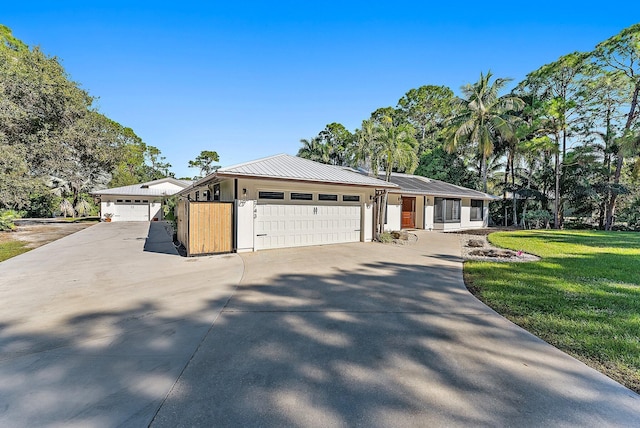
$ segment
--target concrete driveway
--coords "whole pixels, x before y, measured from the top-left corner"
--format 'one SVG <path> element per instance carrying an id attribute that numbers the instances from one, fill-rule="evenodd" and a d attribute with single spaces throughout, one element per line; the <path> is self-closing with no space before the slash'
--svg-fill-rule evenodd
<path id="1" fill-rule="evenodd" d="M 162 223 L 100 223 L 0 264 L 0 427 L 63 426 L 146 426 L 193 354 L 241 278 L 243 271 L 242 259 L 234 255 L 187 259 L 178 256 Z"/>
<path id="2" fill-rule="evenodd" d="M 458 236 L 423 232 L 417 245 L 403 247 L 361 243 L 187 259 L 176 256 L 160 224 L 113 223 L 99 225 L 0 264 L 0 426 L 62 425 L 69 426 L 304 426 L 634 426 L 640 419 L 640 396 L 559 351 L 503 319 L 471 296 L 463 286 Z"/>

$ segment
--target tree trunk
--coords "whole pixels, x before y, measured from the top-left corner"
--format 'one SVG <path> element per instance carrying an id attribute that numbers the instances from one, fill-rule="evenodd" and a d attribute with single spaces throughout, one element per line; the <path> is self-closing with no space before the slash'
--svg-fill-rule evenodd
<path id="1" fill-rule="evenodd" d="M 515 189 L 515 169 L 514 165 L 515 153 L 510 156 L 510 166 L 512 183 L 513 203 L 513 223 L 514 227 L 518 227 L 517 206 L 517 195 Z"/>
<path id="2" fill-rule="evenodd" d="M 611 195 L 607 209 L 606 219 L 605 230 L 611 230 L 613 226 L 617 196 L 618 196 L 617 190 L 611 190 Z M 614 183 L 619 184 L 622 169 L 624 158 L 623 154 L 619 153 L 614 176 Z"/>
<path id="3" fill-rule="evenodd" d="M 560 151 L 557 151 L 555 157 L 555 184 L 554 207 L 554 228 L 559 229 L 559 220 L 560 198 L 560 161 L 559 159 L 560 155 Z"/>
<path id="4" fill-rule="evenodd" d="M 486 194 L 487 190 L 487 172 L 488 174 L 487 167 L 487 159 L 485 154 L 483 152 L 481 163 L 481 168 L 483 184 L 483 190 Z"/>
<path id="5" fill-rule="evenodd" d="M 624 130 L 625 134 L 630 129 L 634 118 L 638 100 L 638 96 L 640 92 L 640 82 L 635 87 L 631 104 Z M 605 230 L 610 230 L 613 226 L 613 219 L 615 214 L 616 202 L 618 194 L 616 190 L 612 191 L 607 210 Z M 620 147 L 618 150 L 618 157 L 616 165 L 616 169 L 614 175 L 614 184 L 619 184 L 622 168 L 624 161 L 624 156 Z"/>
<path id="6" fill-rule="evenodd" d="M 503 224 L 506 228 L 507 222 L 508 214 L 506 202 L 507 200 L 507 194 L 506 196 L 507 190 L 508 179 L 509 169 L 509 162 L 507 161 L 504 180 L 503 185 L 503 199 L 504 219 Z"/>

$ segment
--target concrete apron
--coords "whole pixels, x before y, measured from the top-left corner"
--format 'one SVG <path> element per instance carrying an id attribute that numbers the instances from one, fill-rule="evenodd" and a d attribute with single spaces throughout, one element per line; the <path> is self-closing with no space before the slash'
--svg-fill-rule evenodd
<path id="1" fill-rule="evenodd" d="M 243 272 L 242 260 L 235 254 L 188 259 L 178 256 L 162 223 L 113 223 L 99 224 L 4 262 L 0 263 L 0 426 L 147 426 L 153 416 L 240 280 Z"/>
<path id="2" fill-rule="evenodd" d="M 411 247 L 362 243 L 244 253 L 245 273 L 241 284 L 155 418 L 152 426 L 336 426 L 635 426 L 640 419 L 639 396 L 504 319 L 470 295 L 463 285 L 459 236 L 419 231 L 419 242 Z"/>

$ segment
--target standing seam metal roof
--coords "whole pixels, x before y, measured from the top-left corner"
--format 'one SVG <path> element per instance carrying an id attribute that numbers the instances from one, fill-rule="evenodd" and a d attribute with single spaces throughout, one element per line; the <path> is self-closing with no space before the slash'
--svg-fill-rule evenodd
<path id="1" fill-rule="evenodd" d="M 241 164 L 218 169 L 214 175 L 221 176 L 240 176 L 261 178 L 284 179 L 324 183 L 354 185 L 376 187 L 393 188 L 397 187 L 395 184 L 364 175 L 347 168 L 324 164 L 298 157 L 285 154 L 276 155 Z M 208 181 L 213 176 L 209 176 L 200 181 Z"/>
<path id="2" fill-rule="evenodd" d="M 120 195 L 143 196 L 157 196 L 172 195 L 181 191 L 182 189 L 171 190 L 155 189 L 144 186 L 151 186 L 165 182 L 168 182 L 185 188 L 192 184 L 191 182 L 183 180 L 172 179 L 165 179 L 167 178 L 137 184 L 113 188 L 93 191 L 94 192 L 89 192 L 94 195 Z"/>

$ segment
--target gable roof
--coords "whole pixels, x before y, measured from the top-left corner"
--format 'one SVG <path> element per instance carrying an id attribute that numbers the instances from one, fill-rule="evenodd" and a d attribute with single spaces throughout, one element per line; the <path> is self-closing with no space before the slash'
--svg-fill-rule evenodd
<path id="1" fill-rule="evenodd" d="M 265 178 L 270 179 L 325 183 L 333 184 L 363 186 L 381 188 L 397 188 L 395 184 L 386 182 L 370 176 L 363 175 L 349 168 L 324 164 L 295 156 L 283 154 L 276 155 L 219 169 L 214 173 L 195 183 L 194 187 L 209 181 L 217 177 L 228 177 Z"/>
<path id="2" fill-rule="evenodd" d="M 390 179 L 391 182 L 399 186 L 402 193 L 409 194 L 415 194 L 447 197 L 483 199 L 484 200 L 494 200 L 499 198 L 489 194 L 464 187 L 425 177 L 413 175 L 397 173 L 392 173 Z"/>
<path id="3" fill-rule="evenodd" d="M 167 196 L 172 195 L 191 185 L 190 181 L 176 179 L 171 177 L 169 177 L 142 183 L 101 190 L 96 190 L 89 193 L 96 196 L 107 195 L 120 195 L 143 196 Z M 164 183 L 169 183 L 180 187 L 181 189 L 170 190 L 152 187 Z"/>

